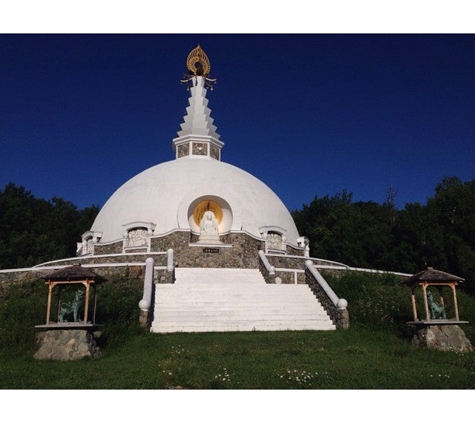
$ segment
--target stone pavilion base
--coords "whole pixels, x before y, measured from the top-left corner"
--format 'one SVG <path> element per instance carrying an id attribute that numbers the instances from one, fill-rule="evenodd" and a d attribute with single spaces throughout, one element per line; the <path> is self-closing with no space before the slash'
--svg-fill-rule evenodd
<path id="1" fill-rule="evenodd" d="M 418 347 L 424 347 L 444 351 L 467 352 L 473 352 L 475 349 L 471 344 L 469 340 L 465 335 L 464 331 L 457 325 L 448 325 L 439 324 L 435 325 L 416 325 L 415 327 L 416 331 L 412 340 L 412 344 Z"/>
<path id="2" fill-rule="evenodd" d="M 55 329 L 41 332 L 37 334 L 37 341 L 38 349 L 33 358 L 39 360 L 47 360 L 66 361 L 79 359 L 87 357 L 92 358 L 97 358 L 101 356 L 101 352 L 97 346 L 95 339 L 97 335 L 92 329 Z"/>

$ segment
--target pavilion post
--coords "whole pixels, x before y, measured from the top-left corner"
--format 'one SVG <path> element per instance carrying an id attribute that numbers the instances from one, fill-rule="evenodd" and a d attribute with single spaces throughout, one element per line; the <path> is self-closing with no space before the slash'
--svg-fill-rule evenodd
<path id="1" fill-rule="evenodd" d="M 52 300 L 52 292 L 53 286 L 51 282 L 49 282 L 49 286 L 48 299 L 47 306 L 46 321 L 46 325 L 49 325 L 50 321 L 51 304 Z"/>

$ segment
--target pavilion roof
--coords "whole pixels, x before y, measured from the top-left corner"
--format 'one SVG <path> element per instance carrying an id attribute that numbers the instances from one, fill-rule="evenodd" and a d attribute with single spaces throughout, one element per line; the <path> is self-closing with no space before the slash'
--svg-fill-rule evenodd
<path id="1" fill-rule="evenodd" d="M 87 279 L 91 280 L 100 281 L 104 280 L 104 278 L 96 274 L 89 269 L 83 267 L 79 264 L 59 269 L 54 271 L 46 275 L 41 277 L 42 279 L 60 281 L 86 280 Z"/>
<path id="2" fill-rule="evenodd" d="M 464 280 L 463 278 L 441 271 L 433 269 L 432 267 L 428 267 L 427 269 L 416 274 L 406 279 L 401 283 L 406 284 L 414 284 L 425 281 L 434 283 L 435 282 L 463 282 Z"/>

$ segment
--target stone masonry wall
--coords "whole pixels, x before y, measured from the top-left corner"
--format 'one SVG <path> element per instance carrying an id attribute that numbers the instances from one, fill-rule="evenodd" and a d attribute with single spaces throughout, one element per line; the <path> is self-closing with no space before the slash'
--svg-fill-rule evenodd
<path id="1" fill-rule="evenodd" d="M 144 279 L 145 265 L 127 265 L 129 266 L 113 267 L 91 267 L 90 269 L 96 274 L 103 277 L 109 281 L 122 276 L 133 278 Z M 6 273 L 0 273 L 0 284 L 4 284 L 28 282 L 39 280 L 42 277 L 52 272 L 52 270 L 47 267 L 45 267 L 40 270 L 34 271 L 22 271 Z"/>
<path id="2" fill-rule="evenodd" d="M 174 251 L 174 260 L 179 267 L 209 267 L 223 268 L 227 267 L 238 268 L 257 268 L 258 264 L 258 251 L 264 247 L 264 241 L 256 239 L 244 233 L 233 233 L 219 237 L 223 245 L 201 245 L 196 243 L 197 237 L 188 232 L 175 232 L 166 236 L 158 238 L 151 238 L 152 251 L 165 251 L 171 247 Z"/>
<path id="3" fill-rule="evenodd" d="M 151 252 L 166 252 L 169 248 L 173 249 L 175 253 L 187 247 L 190 241 L 190 231 L 176 231 L 162 237 L 155 237 L 151 239 Z"/>
<path id="4" fill-rule="evenodd" d="M 159 255 L 143 253 L 131 255 L 127 253 L 125 254 L 112 255 L 98 256 L 83 256 L 80 260 L 72 258 L 70 260 L 66 259 L 60 261 L 61 265 L 73 265 L 79 263 L 92 265 L 97 264 L 99 267 L 101 264 L 122 263 L 127 263 L 131 262 L 138 263 L 144 263 L 148 257 L 152 257 L 154 260 L 156 266 L 167 266 L 167 258 L 166 254 L 159 254 Z M 52 265 L 58 265 L 58 262 L 53 262 Z M 38 269 L 43 268 L 47 268 L 47 266 L 42 267 L 38 267 Z"/>
<path id="5" fill-rule="evenodd" d="M 305 262 L 308 258 L 296 256 L 274 255 L 266 255 L 268 259 L 270 264 L 276 268 L 294 268 L 304 270 L 305 268 Z"/>
<path id="6" fill-rule="evenodd" d="M 335 324 L 337 328 L 341 328 L 345 329 L 349 328 L 349 314 L 347 309 L 338 309 L 327 295 L 320 285 L 315 279 L 312 274 L 307 267 L 305 274 L 307 283 L 324 308 L 327 313 Z"/>
<path id="7" fill-rule="evenodd" d="M 120 255 L 104 256 L 83 256 L 81 259 L 73 258 L 50 263 L 47 265 L 35 268 L 33 271 L 16 271 L 0 272 L 0 284 L 5 283 L 24 282 L 36 280 L 53 271 L 48 265 L 62 265 L 66 266 L 73 265 L 78 263 L 92 265 L 91 270 L 109 280 L 121 276 L 129 276 L 135 278 L 144 278 L 145 262 L 148 257 L 154 258 L 154 265 L 163 267 L 167 265 L 167 258 L 166 254 L 155 255 L 151 254 L 139 254 L 135 255 L 121 254 Z M 124 266 L 100 266 L 104 264 L 113 264 L 116 263 L 143 263 L 143 265 L 135 265 L 131 264 Z M 95 263 L 98 267 L 93 267 Z"/>
<path id="8" fill-rule="evenodd" d="M 280 279 L 281 280 L 281 284 L 295 284 L 296 280 L 295 279 L 295 274 L 294 272 L 284 271 L 280 271 L 276 268 L 276 278 Z M 305 274 L 303 273 L 297 273 L 297 284 L 305 284 Z"/>
<path id="9" fill-rule="evenodd" d="M 305 262 L 310 259 L 316 264 L 323 263 L 328 265 L 328 262 L 324 262 L 314 258 L 310 258 L 303 256 L 295 255 L 291 256 L 285 255 L 266 255 L 270 265 L 274 266 L 276 270 L 276 277 L 278 277 L 282 280 L 282 284 L 295 284 L 295 273 L 286 271 L 279 271 L 279 269 L 296 269 L 300 270 L 305 271 Z M 297 275 L 297 284 L 305 284 L 306 280 L 305 273 L 300 271 Z M 341 273 L 342 271 L 338 269 L 338 273 Z"/>
<path id="10" fill-rule="evenodd" d="M 104 245 L 99 243 L 94 244 L 94 254 L 97 255 L 101 255 L 118 254 L 122 253 L 123 249 L 123 242 L 122 240 L 118 241 L 119 242 Z"/>
<path id="11" fill-rule="evenodd" d="M 100 357 L 101 353 L 99 349 L 96 345 L 94 333 L 84 329 L 78 329 L 62 330 L 61 329 L 44 331 L 37 334 L 37 343 L 38 349 L 33 358 L 40 360 L 47 360 L 68 361 L 87 357 L 94 358 Z"/>
<path id="12" fill-rule="evenodd" d="M 465 352 L 473 352 L 475 349 L 459 325 L 430 325 L 417 327 L 411 343 L 417 347 L 428 348 L 444 351 Z"/>
<path id="13" fill-rule="evenodd" d="M 151 238 L 151 252 L 165 252 L 171 248 L 174 252 L 174 261 L 179 267 L 258 268 L 259 262 L 258 251 L 265 248 L 265 240 L 257 239 L 245 233 L 230 233 L 220 237 L 223 245 L 201 245 L 197 243 L 189 243 L 198 240 L 188 231 L 175 231 L 165 236 Z M 144 253 L 132 255 L 122 253 L 122 240 L 113 244 L 105 245 L 95 244 L 95 255 L 91 255 L 74 258 L 53 262 L 47 265 L 72 265 L 78 263 L 92 265 L 91 269 L 98 274 L 108 279 L 114 278 L 120 275 L 143 278 L 145 261 L 149 256 L 153 257 L 156 266 L 167 266 L 167 254 L 156 255 Z M 52 271 L 45 265 L 34 271 L 0 272 L 0 282 L 10 283 L 8 282 L 35 280 Z M 283 255 L 268 256 L 271 264 L 278 268 L 291 268 L 304 269 L 305 258 L 297 256 L 291 257 Z M 295 283 L 294 273 L 278 272 L 277 276 L 285 283 Z M 116 263 L 131 264 L 126 266 L 115 267 L 106 265 Z M 305 283 L 304 275 L 298 275 L 298 283 Z M 98 252 L 112 254 L 98 256 Z M 136 263 L 143 263 L 143 265 L 133 265 Z M 170 278 L 165 274 L 167 280 Z"/>
<path id="14" fill-rule="evenodd" d="M 17 271 L 13 272 L 4 272 L 0 273 L 0 285 L 8 284 L 13 283 L 20 283 L 27 282 L 39 279 L 43 274 L 43 272 L 37 271 Z M 48 270 L 49 273 L 52 270 Z"/>
<path id="15" fill-rule="evenodd" d="M 305 255 L 305 251 L 304 250 L 295 248 L 290 245 L 287 245 L 286 248 L 286 253 L 289 255 L 295 255 L 299 256 L 299 255 L 303 256 Z"/>
<path id="16" fill-rule="evenodd" d="M 267 284 L 275 284 L 275 275 L 271 275 L 267 270 L 262 260 L 260 258 L 259 261 L 259 270 L 262 275 L 264 279 Z"/>
<path id="17" fill-rule="evenodd" d="M 230 235 L 230 241 L 231 247 L 198 246 L 189 246 L 179 251 L 175 251 L 176 261 L 179 267 L 185 267 L 224 268 L 228 267 L 233 268 L 257 268 L 258 264 L 258 253 L 263 243 L 248 236 L 238 234 L 236 235 Z"/>

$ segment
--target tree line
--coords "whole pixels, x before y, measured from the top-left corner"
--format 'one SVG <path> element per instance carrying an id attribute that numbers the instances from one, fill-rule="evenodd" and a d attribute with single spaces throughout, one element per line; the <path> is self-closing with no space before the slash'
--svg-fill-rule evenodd
<path id="1" fill-rule="evenodd" d="M 475 180 L 464 182 L 456 177 L 446 177 L 436 185 L 433 197 L 429 198 L 426 204 L 409 203 L 402 209 L 397 209 L 395 202 L 396 192 L 390 187 L 384 203 L 354 201 L 351 193 L 344 191 L 333 196 L 315 197 L 313 201 L 292 213 L 299 232 L 309 237 L 312 256 L 341 262 L 350 266 L 410 273 L 415 273 L 429 266 L 466 278 L 465 288 L 475 294 Z M 98 205 L 79 210 L 74 204 L 57 197 L 47 200 L 36 198 L 24 187 L 9 183 L 0 193 L 0 269 L 27 267 L 51 260 L 75 256 L 77 242 L 81 240 L 81 235 L 90 228 L 99 210 Z"/>
<path id="2" fill-rule="evenodd" d="M 21 186 L 9 182 L 4 189 L 0 190 L 0 269 L 29 267 L 47 261 L 75 256 L 77 242 L 81 240 L 81 235 L 90 228 L 99 210 L 96 205 L 79 210 L 74 204 L 56 196 L 49 200 L 36 198 L 32 193 Z"/>
<path id="3" fill-rule="evenodd" d="M 416 273 L 430 266 L 465 278 L 464 288 L 475 294 L 475 180 L 464 182 L 457 177 L 446 177 L 436 185 L 433 197 L 429 198 L 426 204 L 408 203 L 403 209 L 397 210 L 395 203 L 395 191 L 390 186 L 385 203 L 353 201 L 352 194 L 345 191 L 333 196 L 316 197 L 311 203 L 292 213 L 299 232 L 309 237 L 312 256 L 341 262 L 351 266 L 409 273 Z"/>

